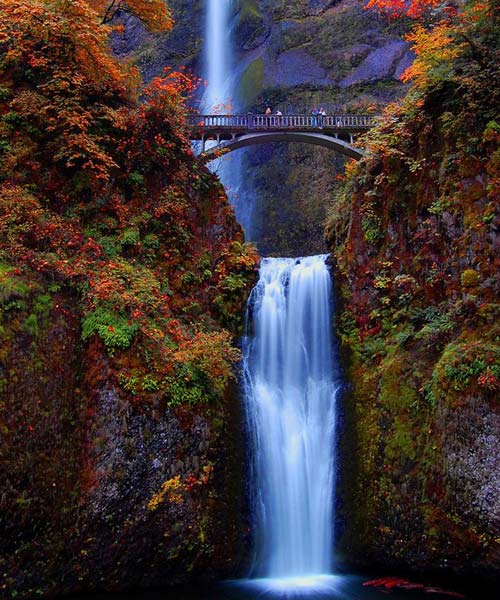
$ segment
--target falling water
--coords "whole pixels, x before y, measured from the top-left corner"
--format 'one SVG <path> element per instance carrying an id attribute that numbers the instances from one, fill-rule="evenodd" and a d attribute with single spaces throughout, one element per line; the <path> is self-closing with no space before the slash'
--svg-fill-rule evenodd
<path id="1" fill-rule="evenodd" d="M 207 6 L 205 39 L 206 69 L 207 86 L 203 102 L 205 111 L 210 112 L 227 112 L 227 106 L 231 99 L 231 47 L 229 22 L 232 0 L 208 0 Z"/>
<path id="2" fill-rule="evenodd" d="M 249 310 L 253 333 L 246 338 L 244 345 L 248 423 L 254 438 L 254 489 L 258 524 L 255 572 L 267 578 L 294 578 L 298 580 L 331 572 L 333 559 L 333 496 L 335 469 L 334 450 L 335 422 L 335 400 L 338 377 L 337 362 L 333 352 L 331 329 L 331 281 L 325 255 L 297 259 L 267 258 L 262 261 L 259 281 L 250 298 Z"/>
<path id="3" fill-rule="evenodd" d="M 231 31 L 230 22 L 232 11 L 236 4 L 235 0 L 208 0 L 206 13 L 205 50 L 205 65 L 204 76 L 207 81 L 207 86 L 202 103 L 202 112 L 224 114 L 234 111 L 238 111 L 241 107 L 236 106 L 235 74 L 233 67 L 233 49 L 231 41 Z M 237 219 L 245 231 L 247 240 L 251 238 L 251 225 L 255 198 L 251 190 L 245 189 L 241 185 L 242 153 L 237 153 L 211 163 L 211 169 L 217 173 L 223 184 L 234 207 Z"/>

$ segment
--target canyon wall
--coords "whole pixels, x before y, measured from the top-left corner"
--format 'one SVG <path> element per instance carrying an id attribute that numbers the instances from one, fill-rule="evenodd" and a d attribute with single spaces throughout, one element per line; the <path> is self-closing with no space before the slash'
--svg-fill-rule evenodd
<path id="1" fill-rule="evenodd" d="M 10 3 L 0 33 L 5 54 L 0 71 L 0 397 L 0 549 L 1 593 L 11 597 L 52 596 L 79 591 L 161 585 L 199 578 L 224 577 L 236 572 L 242 549 L 243 482 L 240 402 L 235 389 L 240 355 L 233 341 L 241 332 L 247 294 L 253 286 L 257 257 L 245 240 L 219 181 L 194 159 L 183 119 L 190 81 L 165 78 L 146 88 L 109 55 L 107 31 L 81 3 L 69 3 L 59 10 L 20 1 Z"/>
<path id="2" fill-rule="evenodd" d="M 346 184 L 331 209 L 327 231 L 341 304 L 337 321 L 351 391 L 346 400 L 346 431 L 342 453 L 344 466 L 340 546 L 346 557 L 363 563 L 405 568 L 452 570 L 460 574 L 497 576 L 500 563 L 500 407 L 499 252 L 500 248 L 499 171 L 499 94 L 487 82 L 498 79 L 498 19 L 490 15 L 487 4 L 476 10 L 471 4 L 462 24 L 449 30 L 439 46 L 453 49 L 440 55 L 422 53 L 416 66 L 414 91 L 401 103 L 390 108 L 380 126 L 370 134 L 368 157 L 349 170 Z"/>

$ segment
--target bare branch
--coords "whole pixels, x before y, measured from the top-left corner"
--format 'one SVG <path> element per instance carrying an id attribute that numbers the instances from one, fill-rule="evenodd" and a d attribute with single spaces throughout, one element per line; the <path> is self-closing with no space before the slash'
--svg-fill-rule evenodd
<path id="1" fill-rule="evenodd" d="M 122 0 L 112 0 L 106 11 L 104 15 L 101 24 L 105 24 L 111 21 L 120 9 L 121 1 Z"/>

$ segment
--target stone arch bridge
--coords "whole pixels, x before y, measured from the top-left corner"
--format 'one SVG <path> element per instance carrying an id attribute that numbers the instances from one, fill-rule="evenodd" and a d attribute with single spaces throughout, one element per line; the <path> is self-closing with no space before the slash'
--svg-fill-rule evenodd
<path id="1" fill-rule="evenodd" d="M 314 144 L 328 148 L 354 159 L 360 159 L 364 154 L 362 149 L 356 146 L 356 139 L 359 134 L 365 132 L 376 124 L 378 116 L 368 115 L 270 115 L 204 115 L 193 114 L 186 116 L 191 140 L 201 142 L 201 156 L 208 162 L 225 153 L 249 146 L 263 143 L 284 141 Z"/>

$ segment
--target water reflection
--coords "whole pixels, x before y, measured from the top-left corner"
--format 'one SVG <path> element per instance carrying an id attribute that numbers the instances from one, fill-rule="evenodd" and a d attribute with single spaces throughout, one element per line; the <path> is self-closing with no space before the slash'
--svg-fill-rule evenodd
<path id="1" fill-rule="evenodd" d="M 453 598 L 448 593 L 440 594 L 436 591 L 431 594 L 416 590 L 383 590 L 372 587 L 365 587 L 366 577 L 351 575 L 322 575 L 313 577 L 273 579 L 259 579 L 235 581 L 224 584 L 225 600 L 253 600 L 262 599 L 285 600 L 379 600 L 389 597 L 393 600 L 421 600 L 432 598 L 436 600 L 443 600 Z"/>
<path id="2" fill-rule="evenodd" d="M 462 593 L 454 592 L 459 586 L 456 581 L 439 584 L 443 591 L 439 593 L 438 588 L 427 587 L 427 592 L 420 590 L 383 590 L 362 585 L 368 580 L 364 575 L 333 575 L 298 578 L 237 580 L 213 584 L 201 583 L 195 586 L 179 587 L 149 590 L 137 590 L 120 593 L 103 593 L 74 596 L 66 600 L 385 600 L 458 600 L 462 598 L 469 600 L 496 600 L 500 598 L 498 586 L 492 584 L 487 586 L 476 583 L 467 585 L 463 582 L 468 591 Z"/>

